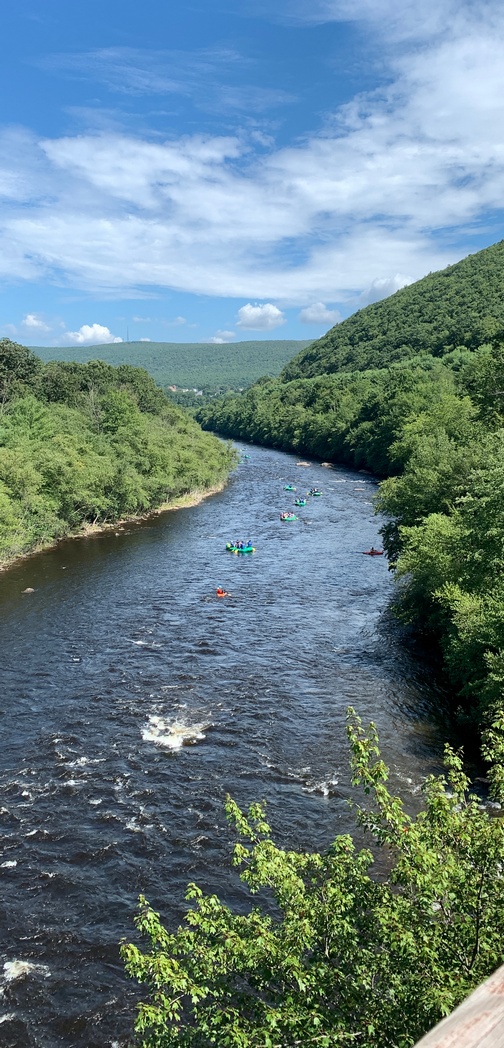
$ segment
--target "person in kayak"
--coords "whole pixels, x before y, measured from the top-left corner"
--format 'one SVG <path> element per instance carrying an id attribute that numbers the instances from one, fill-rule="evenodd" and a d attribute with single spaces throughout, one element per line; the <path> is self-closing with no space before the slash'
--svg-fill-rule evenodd
<path id="1" fill-rule="evenodd" d="M 224 597 L 228 595 L 229 595 L 222 587 L 218 586 L 216 589 L 216 596 L 219 597 Z"/>

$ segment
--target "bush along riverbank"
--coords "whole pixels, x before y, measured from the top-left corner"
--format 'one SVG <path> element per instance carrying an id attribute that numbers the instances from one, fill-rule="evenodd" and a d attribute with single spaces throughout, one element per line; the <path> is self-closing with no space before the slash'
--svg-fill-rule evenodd
<path id="1" fill-rule="evenodd" d="M 142 896 L 136 924 L 147 945 L 123 944 L 122 953 L 127 972 L 147 989 L 150 997 L 139 1006 L 136 1028 L 140 1048 L 225 1045 L 236 1048 L 300 1048 L 356 1045 L 362 1048 L 409 1048 L 503 961 L 504 909 L 504 836 L 502 820 L 494 817 L 471 792 L 458 755 L 446 747 L 444 776 L 430 777 L 424 785 L 424 808 L 414 820 L 405 812 L 401 800 L 391 795 L 386 785 L 388 770 L 381 759 L 375 728 L 364 729 L 353 711 L 349 711 L 348 731 L 354 785 L 359 785 L 372 801 L 371 808 L 357 808 L 357 819 L 387 856 L 388 875 L 373 876 L 373 854 L 367 849 L 358 849 L 349 834 L 338 835 L 325 854 L 283 850 L 273 841 L 262 805 L 253 805 L 246 815 L 228 798 L 227 813 L 237 835 L 233 861 L 254 900 L 246 911 L 236 912 L 192 883 L 187 890 L 188 912 L 180 929 L 171 933 Z"/>
<path id="2" fill-rule="evenodd" d="M 49 545 L 67 535 L 82 533 L 83 526 L 100 527 L 119 520 L 140 516 L 196 492 L 204 493 L 223 485 L 236 459 L 233 449 L 202 429 L 182 410 L 171 404 L 145 371 L 126 365 L 116 368 L 98 361 L 82 364 L 42 363 L 30 350 L 4 339 L 0 343 L 0 562 L 3 567 L 19 557 Z"/>

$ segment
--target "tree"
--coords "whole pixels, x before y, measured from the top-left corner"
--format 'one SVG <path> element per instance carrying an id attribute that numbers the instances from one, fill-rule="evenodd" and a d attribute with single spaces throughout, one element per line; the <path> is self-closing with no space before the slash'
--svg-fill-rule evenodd
<path id="1" fill-rule="evenodd" d="M 425 806 L 415 820 L 386 786 L 388 771 L 381 759 L 374 725 L 364 732 L 359 719 L 350 710 L 349 737 L 352 754 L 353 781 L 374 797 L 375 810 L 357 809 L 358 821 L 384 850 L 390 872 L 379 881 L 370 874 L 373 858 L 369 850 L 358 850 L 349 834 L 338 836 L 325 854 L 283 850 L 273 842 L 262 805 L 253 805 L 246 815 L 228 798 L 227 813 L 238 834 L 233 860 L 252 895 L 261 892 L 261 904 L 236 915 L 215 896 L 206 896 L 194 883 L 188 887 L 187 898 L 192 905 L 182 926 L 172 934 L 164 928 L 158 915 L 142 897 L 136 926 L 149 942 L 145 953 L 135 944 L 122 944 L 127 973 L 149 988 L 149 1000 L 139 1006 L 136 1029 L 142 1048 L 225 1046 L 229 1048 L 322 1048 L 356 1045 L 366 1048 L 408 1048 L 502 961 L 504 924 L 504 836 L 501 820 L 492 818 L 469 789 L 460 756 L 446 748 L 446 776 L 429 777 L 424 786 Z"/>
<path id="2" fill-rule="evenodd" d="M 35 386 L 38 375 L 42 367 L 40 359 L 29 349 L 4 337 L 0 342 L 0 402 L 2 406 L 17 394 L 29 391 Z"/>

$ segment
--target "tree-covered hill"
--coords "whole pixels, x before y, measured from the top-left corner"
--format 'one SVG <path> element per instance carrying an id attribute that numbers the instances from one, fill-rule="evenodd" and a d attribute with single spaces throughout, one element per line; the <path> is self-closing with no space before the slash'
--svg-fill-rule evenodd
<path id="1" fill-rule="evenodd" d="M 282 374 L 284 380 L 303 378 L 340 371 L 353 371 L 386 366 L 391 363 L 412 357 L 421 352 L 442 356 L 461 346 L 474 349 L 504 329 L 504 240 L 443 270 L 431 274 L 380 302 L 367 306 L 333 328 L 287 364 Z"/>
<path id="2" fill-rule="evenodd" d="M 99 525 L 143 514 L 196 490 L 205 491 L 223 483 L 235 461 L 233 449 L 202 430 L 189 415 L 169 401 L 146 371 L 126 365 L 115 368 L 99 360 L 89 363 L 43 363 L 28 348 L 0 339 L 0 565 L 4 565 L 17 557 L 79 531 L 83 525 Z"/>
<path id="3" fill-rule="evenodd" d="M 303 348 L 309 345 L 309 341 L 283 340 L 264 340 L 221 344 L 145 342 L 131 342 L 83 347 L 32 347 L 33 351 L 44 361 L 72 361 L 83 363 L 98 359 L 115 366 L 126 364 L 146 369 L 160 387 L 166 389 L 169 385 L 213 391 L 245 388 L 264 375 L 277 376 L 288 361 Z"/>

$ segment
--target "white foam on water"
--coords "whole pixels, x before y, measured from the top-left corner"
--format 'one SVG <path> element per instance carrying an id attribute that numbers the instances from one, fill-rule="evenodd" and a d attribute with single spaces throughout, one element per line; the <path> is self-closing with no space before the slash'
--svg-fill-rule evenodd
<path id="1" fill-rule="evenodd" d="M 310 785 L 305 785 L 302 792 L 313 793 L 326 797 L 332 796 L 339 782 L 338 778 L 334 777 L 333 778 Z"/>
<path id="2" fill-rule="evenodd" d="M 0 1024 L 6 1022 L 15 1021 L 16 1017 L 15 1013 L 6 1013 L 2 1015 L 0 1015 Z"/>
<path id="3" fill-rule="evenodd" d="M 142 827 L 138 826 L 138 825 L 133 818 L 125 822 L 125 828 L 131 832 L 140 833 L 142 832 Z"/>
<path id="4" fill-rule="evenodd" d="M 31 973 L 36 972 L 42 975 L 46 978 L 50 977 L 50 972 L 47 966 L 26 961 L 15 959 L 15 960 L 4 963 L 3 967 L 4 979 L 7 984 L 25 977 Z"/>
<path id="5" fill-rule="evenodd" d="M 184 746 L 193 745 L 206 738 L 205 733 L 211 725 L 207 723 L 189 724 L 178 721 L 171 722 L 159 715 L 151 715 L 142 732 L 142 738 L 146 741 L 152 742 L 159 747 L 172 750 L 179 750 Z"/>
<path id="6" fill-rule="evenodd" d="M 81 756 L 75 760 L 67 762 L 67 767 L 74 767 L 90 765 L 94 765 L 105 762 L 105 758 L 97 758 L 93 759 L 85 756 Z"/>
<path id="7" fill-rule="evenodd" d="M 0 868 L 13 868 L 17 866 L 17 861 L 6 861 L 0 864 Z"/>

